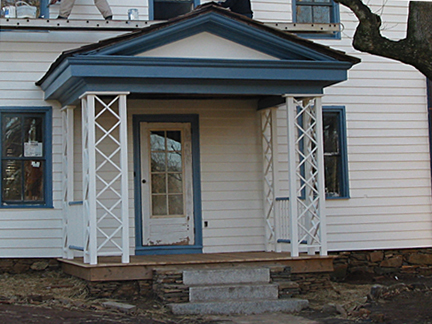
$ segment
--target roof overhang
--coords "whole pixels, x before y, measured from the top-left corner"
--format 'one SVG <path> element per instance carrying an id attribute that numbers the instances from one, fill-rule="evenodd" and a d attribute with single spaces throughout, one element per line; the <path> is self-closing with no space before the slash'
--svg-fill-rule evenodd
<path id="1" fill-rule="evenodd" d="M 45 93 L 45 100 L 57 100 L 63 105 L 73 104 L 86 91 L 127 91 L 136 97 L 181 95 L 193 97 L 201 95 L 210 96 L 254 96 L 264 98 L 292 93 L 301 94 L 322 94 L 324 88 L 347 79 L 347 70 L 359 60 L 328 48 L 270 28 L 251 20 L 212 6 L 208 6 L 175 21 L 168 22 L 149 30 L 132 33 L 78 49 L 63 53 L 38 83 Z M 203 31 L 271 56 L 276 59 L 227 59 L 214 57 L 198 58 L 176 57 L 153 57 L 137 56 L 137 54 L 195 35 Z"/>

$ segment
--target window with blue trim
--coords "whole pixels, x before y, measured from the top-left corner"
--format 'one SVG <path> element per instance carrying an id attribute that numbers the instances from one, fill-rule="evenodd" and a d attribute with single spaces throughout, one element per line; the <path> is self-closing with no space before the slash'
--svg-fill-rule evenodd
<path id="1" fill-rule="evenodd" d="M 26 207 L 41 206 L 46 207 L 51 206 L 52 194 L 51 185 L 48 179 L 51 173 L 51 129 L 49 121 L 50 110 L 44 108 L 38 109 L 0 108 L 0 125 L 1 141 L 0 145 L 1 157 L 1 207 Z"/>
<path id="2" fill-rule="evenodd" d="M 167 20 L 187 13 L 193 10 L 199 4 L 199 0 L 149 0 L 150 8 L 150 20 Z"/>
<path id="3" fill-rule="evenodd" d="M 338 23 L 337 5 L 335 4 L 333 0 L 293 0 L 294 10 L 293 21 L 299 23 Z"/>
<path id="4" fill-rule="evenodd" d="M 345 111 L 344 107 L 323 107 L 323 122 L 324 144 L 325 185 L 326 194 L 327 198 L 349 198 L 348 173 L 347 146 L 346 143 L 346 124 Z"/>
<path id="5" fill-rule="evenodd" d="M 0 17 L 9 18 L 49 18 L 48 13 L 49 12 L 48 5 L 48 0 L 27 0 L 23 1 L 11 0 L 1 0 L 0 3 L 1 3 L 0 7 L 1 9 L 0 13 Z"/>

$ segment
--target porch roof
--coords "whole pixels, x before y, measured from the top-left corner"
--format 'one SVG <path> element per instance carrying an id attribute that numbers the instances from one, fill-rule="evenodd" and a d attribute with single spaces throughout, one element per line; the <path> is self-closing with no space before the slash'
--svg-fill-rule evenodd
<path id="1" fill-rule="evenodd" d="M 288 93 L 303 94 L 321 94 L 324 88 L 347 79 L 347 70 L 360 60 L 330 48 L 264 25 L 259 22 L 231 12 L 211 3 L 200 6 L 192 12 L 163 23 L 153 25 L 140 30 L 62 53 L 45 74 L 37 83 L 45 91 L 45 100 L 57 100 L 63 105 L 72 104 L 86 91 L 128 91 L 135 98 L 172 97 L 219 97 L 246 96 L 261 99 L 265 102 L 273 102 L 265 99 L 276 98 Z M 263 55 L 263 57 L 245 59 L 241 57 L 227 58 L 209 55 L 205 57 L 182 56 L 184 57 L 141 55 L 142 54 L 191 37 L 202 33 L 207 33 L 234 44 Z"/>

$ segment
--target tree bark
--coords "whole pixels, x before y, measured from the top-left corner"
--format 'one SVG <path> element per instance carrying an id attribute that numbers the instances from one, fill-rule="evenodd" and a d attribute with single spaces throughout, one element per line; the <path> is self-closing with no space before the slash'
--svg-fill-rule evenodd
<path id="1" fill-rule="evenodd" d="M 408 25 L 407 29 L 406 38 L 396 41 L 391 40 L 383 36 L 380 31 L 381 21 L 381 17 L 375 14 L 360 0 L 335 0 L 351 9 L 357 17 L 359 21 L 353 40 L 353 46 L 357 50 L 388 58 L 394 59 L 413 66 L 430 79 L 432 78 L 432 2 L 411 1 L 409 7 Z"/>

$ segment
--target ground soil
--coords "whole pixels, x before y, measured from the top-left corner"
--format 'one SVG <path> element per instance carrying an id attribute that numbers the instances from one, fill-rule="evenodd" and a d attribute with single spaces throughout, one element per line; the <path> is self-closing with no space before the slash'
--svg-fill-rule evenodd
<path id="1" fill-rule="evenodd" d="M 84 281 L 66 275 L 59 271 L 43 271 L 23 274 L 0 274 L 0 316 L 2 323 L 44 323 L 57 324 L 104 323 L 177 324 L 228 323 L 211 317 L 189 316 L 185 317 L 172 315 L 164 305 L 154 298 L 138 298 L 130 300 L 114 300 L 89 298 Z M 310 293 L 298 297 L 310 300 L 310 308 L 297 315 L 299 315 L 323 324 L 373 323 L 404 324 L 432 324 L 432 277 L 408 277 L 400 278 L 393 276 L 386 277 L 373 277 L 351 278 L 345 282 L 334 282 L 332 289 Z M 137 306 L 136 310 L 129 314 L 102 306 L 105 301 L 125 302 Z M 371 294 L 372 287 L 377 284 L 382 286 L 380 295 Z"/>

